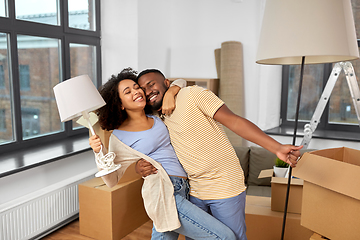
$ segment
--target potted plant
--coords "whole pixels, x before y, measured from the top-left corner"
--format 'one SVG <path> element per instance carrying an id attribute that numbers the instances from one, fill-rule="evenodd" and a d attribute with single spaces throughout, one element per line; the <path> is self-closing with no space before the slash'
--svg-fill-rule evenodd
<path id="1" fill-rule="evenodd" d="M 275 159 L 275 164 L 273 168 L 274 169 L 274 173 L 275 177 L 286 177 L 287 172 L 288 170 L 289 164 L 283 161 L 278 158 Z"/>

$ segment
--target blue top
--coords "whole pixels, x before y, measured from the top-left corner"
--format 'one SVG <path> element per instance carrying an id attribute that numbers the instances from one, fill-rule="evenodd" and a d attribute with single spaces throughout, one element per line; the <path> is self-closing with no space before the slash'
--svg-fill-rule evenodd
<path id="1" fill-rule="evenodd" d="M 154 118 L 154 125 L 150 129 L 143 131 L 139 131 L 135 132 L 119 130 L 115 129 L 113 133 L 118 139 L 127 145 L 136 150 L 150 157 L 162 165 L 162 166 L 168 175 L 187 177 L 186 173 L 179 161 L 173 148 L 171 144 L 169 135 L 168 130 L 164 123 L 156 116 L 149 115 L 148 117 Z"/>

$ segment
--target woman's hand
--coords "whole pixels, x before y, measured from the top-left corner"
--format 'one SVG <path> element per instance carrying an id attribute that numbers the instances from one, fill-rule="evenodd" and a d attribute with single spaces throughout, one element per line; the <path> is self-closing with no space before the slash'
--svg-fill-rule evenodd
<path id="1" fill-rule="evenodd" d="M 101 149 L 102 144 L 101 139 L 96 135 L 94 135 L 89 138 L 89 144 L 95 153 L 99 153 Z"/>

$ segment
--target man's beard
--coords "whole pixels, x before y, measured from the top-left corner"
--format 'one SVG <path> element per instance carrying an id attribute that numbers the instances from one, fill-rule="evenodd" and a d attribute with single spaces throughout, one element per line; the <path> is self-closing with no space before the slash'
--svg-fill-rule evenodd
<path id="1" fill-rule="evenodd" d="M 153 110 L 158 111 L 161 109 L 163 100 L 161 98 L 161 100 L 154 103 L 155 104 L 150 105 Z"/>

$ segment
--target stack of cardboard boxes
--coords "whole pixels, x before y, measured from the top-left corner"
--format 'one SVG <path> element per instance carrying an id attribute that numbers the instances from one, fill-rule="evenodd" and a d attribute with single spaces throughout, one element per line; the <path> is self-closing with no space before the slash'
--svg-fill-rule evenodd
<path id="1" fill-rule="evenodd" d="M 297 165 L 293 170 L 293 176 L 300 179 L 292 179 L 290 189 L 287 218 L 285 232 L 285 239 L 303 239 L 318 240 L 322 239 L 341 240 L 360 240 L 360 151 L 353 149 L 343 147 L 341 148 L 325 149 L 306 153 L 302 156 Z M 271 185 L 272 191 L 271 199 L 267 198 L 250 196 L 247 197 L 246 214 L 246 220 L 248 229 L 247 234 L 249 240 L 256 239 L 279 239 L 281 234 L 283 215 L 282 211 L 284 210 L 287 184 L 288 179 L 273 177 L 273 170 L 265 170 L 260 173 L 259 177 L 272 177 Z"/>
<path id="2" fill-rule="evenodd" d="M 247 234 L 248 240 L 277 240 L 281 238 L 284 210 L 288 178 L 274 177 L 273 174 L 273 169 L 265 170 L 260 172 L 259 178 L 271 177 L 271 198 L 267 197 L 247 196 L 245 209 L 246 215 Z M 299 179 L 292 179 L 290 189 L 289 201 L 288 203 L 286 227 L 284 237 L 285 239 L 298 240 L 305 240 L 309 239 L 313 233 L 312 231 L 300 225 L 301 214 L 303 180 Z"/>
<path id="3" fill-rule="evenodd" d="M 299 161 L 297 167 L 293 169 L 293 176 L 300 179 L 292 179 L 290 189 L 285 232 L 285 239 L 307 239 L 356 240 L 360 239 L 360 151 L 353 149 L 343 147 L 341 148 L 327 149 L 310 152 L 303 155 Z M 260 173 L 259 178 L 268 177 L 272 177 L 271 184 L 272 191 L 271 198 L 266 198 L 250 196 L 247 197 L 246 213 L 247 231 L 248 239 L 279 239 L 281 235 L 282 223 L 286 192 L 288 179 L 275 177 L 272 170 L 264 170 Z"/>
<path id="4" fill-rule="evenodd" d="M 281 237 L 283 218 L 284 214 L 283 212 L 273 211 L 271 209 L 271 198 L 267 197 L 247 196 L 245 212 L 246 214 L 247 236 L 248 240 L 279 240 Z M 306 240 L 310 238 L 313 233 L 312 231 L 300 225 L 300 219 L 301 215 L 296 213 L 288 213 L 287 216 L 286 228 L 284 237 L 285 239 L 298 240 Z"/>
<path id="5" fill-rule="evenodd" d="M 107 187 L 101 178 L 94 178 L 79 185 L 79 218 L 80 234 L 99 240 L 112 240 L 121 239 L 148 221 L 149 218 L 145 210 L 141 194 L 143 180 L 139 175 L 135 173 L 135 167 L 130 165 L 118 184 L 112 188 Z"/>

